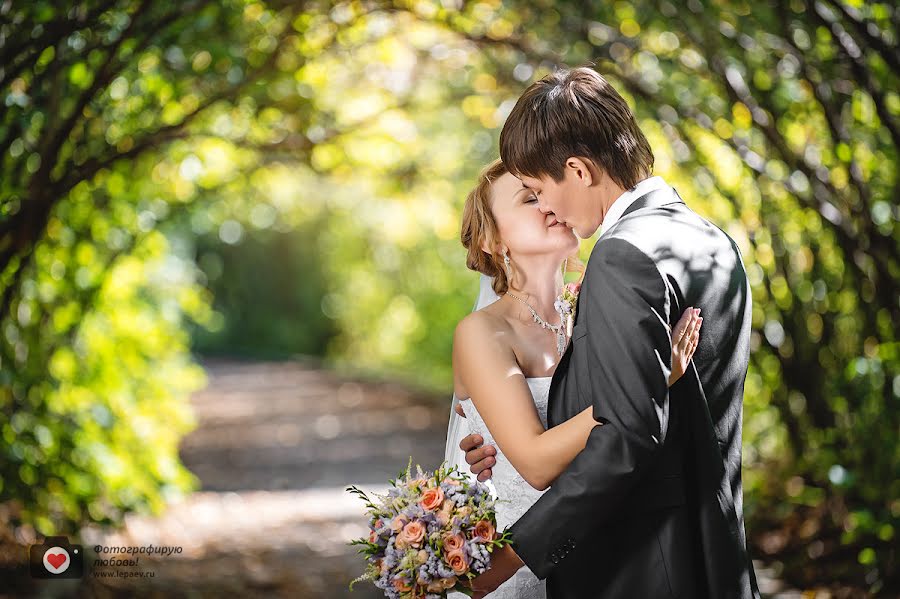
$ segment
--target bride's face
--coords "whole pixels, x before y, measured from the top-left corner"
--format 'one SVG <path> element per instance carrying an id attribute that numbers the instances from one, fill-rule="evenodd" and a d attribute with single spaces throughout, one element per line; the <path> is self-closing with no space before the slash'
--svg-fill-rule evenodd
<path id="1" fill-rule="evenodd" d="M 577 249 L 579 241 L 572 229 L 557 221 L 553 213 L 543 214 L 539 208 L 537 199 L 532 191 L 524 187 L 521 180 L 506 172 L 492 183 L 492 212 L 496 220 L 500 236 L 512 255 L 547 255 L 561 260 Z"/>

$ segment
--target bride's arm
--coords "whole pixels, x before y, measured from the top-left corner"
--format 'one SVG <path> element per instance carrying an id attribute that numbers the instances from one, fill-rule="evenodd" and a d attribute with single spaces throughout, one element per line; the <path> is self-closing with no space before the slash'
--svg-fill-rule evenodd
<path id="1" fill-rule="evenodd" d="M 584 446 L 591 428 L 596 424 L 588 410 L 548 431 L 544 429 L 536 410 L 533 398 L 510 345 L 492 324 L 490 317 L 475 312 L 462 320 L 456 328 L 453 344 L 453 368 L 501 450 L 524 479 L 533 487 L 543 489 L 554 479 Z"/>
<path id="2" fill-rule="evenodd" d="M 574 417 L 546 431 L 538 416 L 530 390 L 518 365 L 511 346 L 504 342 L 503 335 L 491 326 L 490 317 L 476 312 L 462 320 L 455 330 L 453 346 L 453 368 L 502 451 L 513 466 L 531 486 L 539 490 L 546 489 L 563 471 L 580 451 L 584 449 L 591 430 L 598 422 L 594 420 L 591 406 Z M 686 311 L 673 332 L 673 377 L 670 377 L 669 387 L 680 377 L 696 346 L 701 318 Z"/>

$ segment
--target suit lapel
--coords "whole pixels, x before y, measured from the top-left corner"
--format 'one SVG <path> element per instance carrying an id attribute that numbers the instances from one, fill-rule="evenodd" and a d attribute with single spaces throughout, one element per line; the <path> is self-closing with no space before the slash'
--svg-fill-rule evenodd
<path id="1" fill-rule="evenodd" d="M 548 393 L 548 405 L 547 410 L 548 428 L 551 428 L 561 423 L 555 416 L 555 404 L 563 399 L 555 397 L 559 394 L 558 387 L 568 368 L 572 352 L 572 343 L 570 340 L 569 345 L 560 360 L 552 376 L 550 386 Z"/>

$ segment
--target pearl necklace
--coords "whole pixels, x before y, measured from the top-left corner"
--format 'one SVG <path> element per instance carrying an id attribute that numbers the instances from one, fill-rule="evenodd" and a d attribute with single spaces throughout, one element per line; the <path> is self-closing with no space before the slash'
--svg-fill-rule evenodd
<path id="1" fill-rule="evenodd" d="M 506 294 L 511 296 L 525 305 L 530 311 L 535 322 L 539 324 L 543 329 L 548 329 L 557 335 L 557 347 L 558 355 L 562 356 L 565 351 L 566 343 L 566 332 L 563 325 L 563 320 L 561 315 L 559 325 L 553 325 L 544 320 L 529 303 L 507 290 Z"/>

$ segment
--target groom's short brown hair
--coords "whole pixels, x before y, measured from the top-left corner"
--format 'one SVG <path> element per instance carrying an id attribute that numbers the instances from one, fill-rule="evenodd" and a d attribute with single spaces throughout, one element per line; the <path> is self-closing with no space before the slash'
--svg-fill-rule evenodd
<path id="1" fill-rule="evenodd" d="M 589 158 L 623 188 L 629 189 L 652 174 L 654 157 L 648 141 L 639 128 L 632 112 L 623 98 L 597 71 L 587 67 L 559 70 L 534 83 L 522 94 L 506 121 L 500 135 L 500 152 L 502 160 L 512 174 L 540 178 L 546 174 L 558 182 L 563 178 L 565 161 L 572 156 Z"/>

